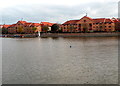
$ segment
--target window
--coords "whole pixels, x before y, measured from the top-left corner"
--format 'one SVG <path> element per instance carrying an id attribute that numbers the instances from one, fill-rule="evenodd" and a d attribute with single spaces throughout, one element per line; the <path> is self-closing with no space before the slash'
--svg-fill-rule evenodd
<path id="1" fill-rule="evenodd" d="M 102 28 L 102 26 L 99 27 Z"/>
<path id="2" fill-rule="evenodd" d="M 86 20 L 83 21 L 86 22 Z"/>
<path id="3" fill-rule="evenodd" d="M 111 26 L 108 27 L 111 28 Z"/>
<path id="4" fill-rule="evenodd" d="M 92 27 L 92 24 L 90 22 L 89 26 Z"/>
<path id="5" fill-rule="evenodd" d="M 96 24 L 98 24 L 97 22 Z"/>

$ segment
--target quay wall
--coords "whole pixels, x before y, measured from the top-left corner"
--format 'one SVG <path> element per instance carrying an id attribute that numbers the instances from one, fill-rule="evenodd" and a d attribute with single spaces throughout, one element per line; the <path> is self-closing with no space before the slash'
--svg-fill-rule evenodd
<path id="1" fill-rule="evenodd" d="M 106 37 L 119 36 L 120 33 L 43 33 L 42 32 L 41 37 Z"/>
<path id="2" fill-rule="evenodd" d="M 120 36 L 120 32 L 116 32 L 112 33 L 41 33 L 40 37 L 107 37 Z M 12 37 L 12 38 L 16 37 L 25 38 L 33 38 L 38 37 L 38 34 L 4 34 L 0 35 L 0 37 Z"/>

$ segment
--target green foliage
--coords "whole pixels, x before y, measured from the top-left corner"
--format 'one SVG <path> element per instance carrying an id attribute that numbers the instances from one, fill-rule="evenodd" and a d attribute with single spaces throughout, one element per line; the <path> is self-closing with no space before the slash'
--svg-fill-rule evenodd
<path id="1" fill-rule="evenodd" d="M 32 30 L 34 31 L 38 28 L 35 27 L 33 27 Z"/>
<path id="2" fill-rule="evenodd" d="M 51 27 L 51 31 L 53 32 L 57 32 L 59 29 L 59 25 L 57 24 L 53 24 Z"/>
<path id="3" fill-rule="evenodd" d="M 91 33 L 95 31 L 91 30 L 88 32 L 92 32 Z"/>
<path id="4" fill-rule="evenodd" d="M 42 27 L 43 32 L 47 32 L 49 29 L 49 27 L 45 25 L 45 26 Z"/>
<path id="5" fill-rule="evenodd" d="M 62 33 L 62 29 L 59 29 L 58 32 Z"/>
<path id="6" fill-rule="evenodd" d="M 6 28 L 2 28 L 2 34 L 7 34 L 8 33 L 8 29 Z"/>

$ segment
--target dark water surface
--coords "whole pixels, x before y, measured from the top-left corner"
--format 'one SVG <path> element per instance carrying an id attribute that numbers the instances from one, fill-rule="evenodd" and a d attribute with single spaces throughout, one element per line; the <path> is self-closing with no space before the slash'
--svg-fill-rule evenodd
<path id="1" fill-rule="evenodd" d="M 3 61 L 2 68 L 2 76 L 3 84 L 117 84 L 118 82 L 118 38 L 116 37 L 83 37 L 79 38 L 22 38 L 24 39 L 18 38 L 2 38 L 2 63 Z"/>

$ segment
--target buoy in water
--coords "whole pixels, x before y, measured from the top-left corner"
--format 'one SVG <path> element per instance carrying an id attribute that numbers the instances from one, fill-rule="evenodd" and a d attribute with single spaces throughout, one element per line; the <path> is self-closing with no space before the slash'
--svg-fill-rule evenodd
<path id="1" fill-rule="evenodd" d="M 71 45 L 70 48 L 72 47 Z"/>

